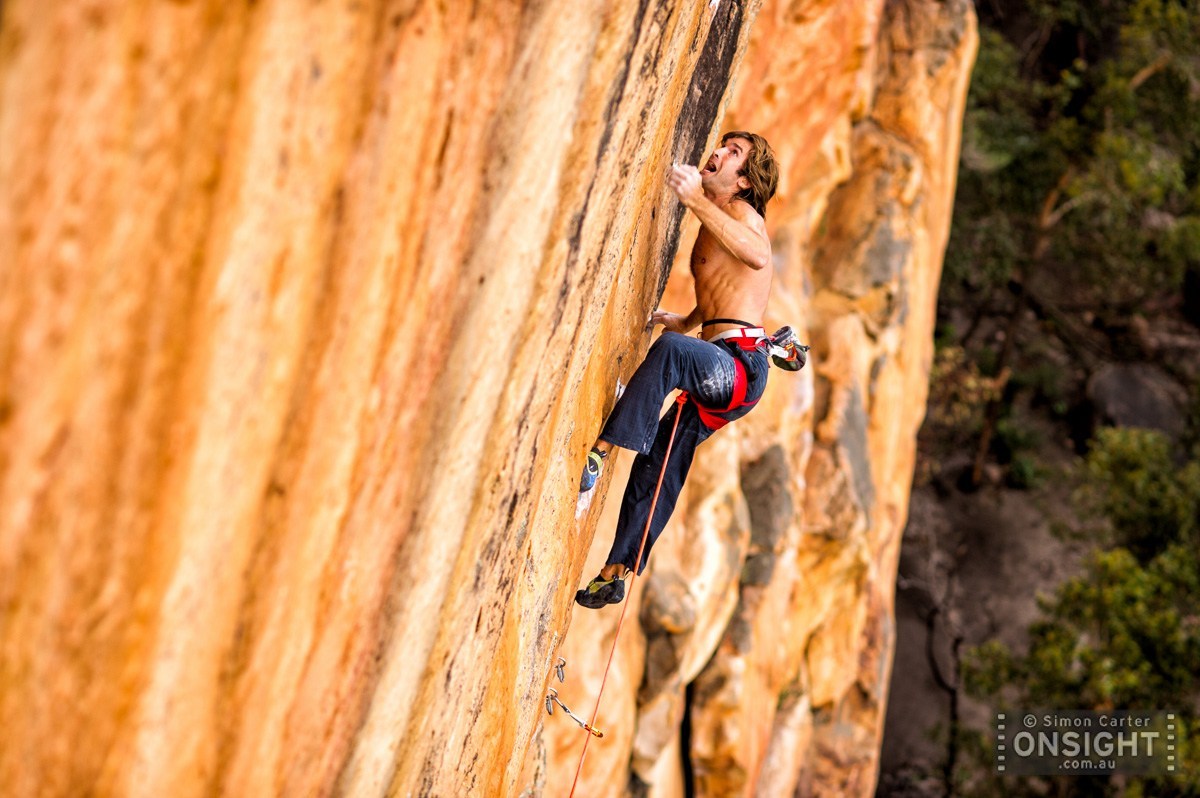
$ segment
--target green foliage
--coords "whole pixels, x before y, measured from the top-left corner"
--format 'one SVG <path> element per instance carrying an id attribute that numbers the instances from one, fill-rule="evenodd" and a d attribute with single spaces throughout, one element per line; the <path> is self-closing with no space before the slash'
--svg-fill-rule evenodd
<path id="1" fill-rule="evenodd" d="M 1032 33 L 983 28 L 965 116 L 959 188 L 942 289 L 951 300 L 985 299 L 1011 277 L 1038 274 L 1077 295 L 1086 286 L 1094 302 L 1132 302 L 1180 286 L 1185 262 L 1200 255 L 1200 237 L 1195 220 L 1200 214 L 1200 8 L 1180 0 L 1115 0 L 1111 2 L 1030 0 L 1005 3 L 1005 18 L 1021 17 L 1034 27 Z"/>
<path id="2" fill-rule="evenodd" d="M 1047 471 L 1040 463 L 1037 458 L 1027 453 L 1021 453 L 1014 456 L 1008 467 L 1006 483 L 1009 487 L 1020 490 L 1032 490 L 1041 486 L 1046 479 Z"/>
<path id="3" fill-rule="evenodd" d="M 1037 488 L 1045 478 L 1045 469 L 1041 466 L 1035 453 L 1042 443 L 1040 435 L 1022 420 L 1012 416 L 1000 418 L 996 425 L 995 436 L 992 441 L 992 451 L 999 463 L 1007 465 L 1006 483 L 1009 487 L 1023 490 Z"/>
<path id="4" fill-rule="evenodd" d="M 934 341 L 935 353 L 947 348 L 956 346 L 958 339 L 958 332 L 952 323 L 945 322 L 936 324 L 934 332 Z"/>
<path id="5" fill-rule="evenodd" d="M 1132 550 L 1143 563 L 1175 542 L 1195 542 L 1197 535 L 1197 519 L 1200 512 L 1200 464 L 1192 462 L 1180 470 L 1175 464 L 1168 440 L 1158 432 L 1136 429 L 1101 429 L 1085 464 L 1090 484 L 1085 498 L 1110 522 L 1117 543 Z"/>
<path id="6" fill-rule="evenodd" d="M 942 300 L 956 308 L 955 318 L 975 319 L 977 352 L 964 353 L 942 334 L 929 415 L 946 430 L 940 441 L 954 443 L 980 427 L 981 404 L 998 393 L 982 391 L 1002 369 L 1014 369 L 1011 394 L 1029 395 L 1062 417 L 1072 390 L 1064 361 L 1022 351 L 1029 341 L 1063 335 L 1051 348 L 1077 353 L 1093 318 L 1118 318 L 1145 302 L 1180 290 L 1185 269 L 1200 263 L 1200 2 L 1184 0 L 990 0 L 976 5 L 982 20 L 980 49 L 967 101 L 957 196 L 941 289 Z M 1074 534 L 1101 532 L 1083 573 L 1040 601 L 1041 619 L 1029 629 L 1029 649 L 1021 654 L 993 642 L 970 651 L 962 668 L 965 689 L 999 707 L 1181 709 L 1189 726 L 1200 701 L 1200 463 L 1182 461 L 1162 435 L 1127 429 L 1101 431 L 1080 471 L 1087 484 L 1080 494 L 1082 523 Z M 1200 796 L 1200 745 L 1185 727 L 1182 774 L 1169 780 L 975 781 L 964 795 L 1057 795 Z M 1010 485 L 1031 485 L 1045 478 L 1036 457 L 1037 443 L 1006 409 L 995 430 L 993 453 L 1008 465 Z M 1000 363 L 990 321 L 1014 307 L 1005 287 L 1015 279 L 1058 315 L 1030 336 L 1028 324 L 1014 315 L 1006 360 Z M 1197 387 L 1191 435 L 1183 447 L 1200 457 L 1200 392 Z M 989 766 L 990 746 L 963 744 L 964 756 Z M 1075 341 L 1065 338 L 1074 322 Z"/>
<path id="7" fill-rule="evenodd" d="M 940 476 L 950 476 L 943 469 L 955 454 L 970 448 L 983 426 L 987 404 L 1001 396 L 1002 381 L 983 374 L 975 361 L 968 360 L 963 347 L 956 345 L 936 346 L 930 376 L 930 390 L 925 421 L 920 432 L 923 456 L 919 459 L 915 479 L 919 485 Z"/>
<path id="8" fill-rule="evenodd" d="M 997 424 L 994 442 L 993 446 L 998 459 L 1002 463 L 1010 462 L 1021 454 L 1035 450 L 1040 443 L 1040 436 L 1027 425 L 1012 417 L 1001 418 Z"/>
<path id="9" fill-rule="evenodd" d="M 930 378 L 930 396 L 924 434 L 938 441 L 949 450 L 960 449 L 968 444 L 981 427 L 983 409 L 988 402 L 1000 395 L 999 381 L 983 375 L 975 363 L 967 360 L 964 350 L 957 346 L 948 346 L 936 350 Z"/>
<path id="10" fill-rule="evenodd" d="M 1030 700 L 1037 706 L 1078 706 L 1082 708 L 1156 708 L 1196 688 L 1192 670 L 1200 655 L 1200 636 L 1185 627 L 1184 601 L 1198 599 L 1195 568 L 1181 568 L 1179 558 L 1187 553 L 1181 548 L 1173 548 L 1144 568 L 1129 551 L 1120 548 L 1095 554 L 1086 576 L 1067 581 L 1046 608 L 1049 618 L 1032 626 L 1029 654 L 1016 671 L 1025 678 Z"/>
<path id="11" fill-rule="evenodd" d="M 1185 216 L 1176 220 L 1165 240 L 1165 255 L 1177 264 L 1195 263 L 1200 262 L 1200 216 Z"/>
<path id="12" fill-rule="evenodd" d="M 1028 652 L 1019 656 L 994 641 L 970 651 L 963 670 L 965 687 L 974 694 L 1027 707 L 1095 709 L 1177 709 L 1183 711 L 1185 728 L 1190 722 L 1187 711 L 1200 703 L 1200 563 L 1196 554 L 1197 520 L 1200 515 L 1200 463 L 1175 466 L 1167 439 L 1155 432 L 1132 429 L 1110 430 L 1098 434 L 1085 466 L 1091 489 L 1085 509 L 1100 514 L 1112 528 L 1116 545 L 1093 552 L 1084 574 L 1064 583 L 1052 597 L 1041 599 L 1042 619 L 1030 626 Z M 1183 742 L 1185 772 L 1170 780 L 1130 779 L 1134 795 L 1200 795 L 1200 771 L 1194 763 L 1200 748 L 1189 739 Z"/>
<path id="13" fill-rule="evenodd" d="M 961 672 L 964 686 L 968 693 L 979 696 L 995 697 L 1000 695 L 1004 689 L 1016 683 L 1017 673 L 1017 666 L 1010 650 L 1000 642 L 992 640 L 968 651 L 963 660 Z"/>
<path id="14" fill-rule="evenodd" d="M 1049 359 L 1040 347 L 1030 347 L 1029 355 L 1034 359 L 1031 364 L 1015 372 L 1010 381 L 1015 388 L 1029 390 L 1033 403 L 1047 406 L 1054 416 L 1061 417 L 1065 415 L 1068 409 L 1068 389 L 1065 370 L 1063 366 Z"/>
<path id="15" fill-rule="evenodd" d="M 1039 93 L 1045 89 L 1040 84 L 1023 81 L 1019 75 L 1019 52 L 996 31 L 985 29 L 981 33 L 981 43 L 968 98 L 968 111 L 964 118 L 963 159 L 973 172 L 992 173 L 1010 166 L 1015 160 L 1032 156 L 1036 151 L 1039 137 L 1032 111 L 1040 100 Z"/>
<path id="16" fill-rule="evenodd" d="M 1006 282 L 1023 256 L 1026 220 L 1009 209 L 1036 201 L 1045 170 L 1042 142 L 1034 112 L 1044 100 L 1045 85 L 1024 79 L 1020 73 L 1020 53 L 997 32 L 986 29 L 981 30 L 981 45 L 973 73 L 964 120 L 959 192 L 952 221 L 951 243 L 945 257 L 943 290 L 956 290 L 961 284 L 970 290 L 989 289 Z"/>
<path id="17" fill-rule="evenodd" d="M 1189 452 L 1193 461 L 1200 461 L 1200 382 L 1191 386 L 1186 410 L 1187 420 L 1186 431 L 1181 441 L 1181 445 L 1184 450 Z"/>

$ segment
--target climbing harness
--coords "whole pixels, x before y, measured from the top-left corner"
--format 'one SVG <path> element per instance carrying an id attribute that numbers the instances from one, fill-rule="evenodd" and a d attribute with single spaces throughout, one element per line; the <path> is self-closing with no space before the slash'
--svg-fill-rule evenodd
<path id="1" fill-rule="evenodd" d="M 752 407 L 759 400 L 746 401 L 746 395 L 748 384 L 748 380 L 745 367 L 740 359 L 734 359 L 735 373 L 732 398 L 729 404 L 723 408 L 712 408 L 704 406 L 684 392 L 683 396 L 692 401 L 703 424 L 709 429 L 715 431 L 726 425 L 730 421 L 724 415 L 742 407 Z M 736 341 L 744 349 L 748 348 L 741 340 L 754 341 L 747 338 Z"/>
<path id="2" fill-rule="evenodd" d="M 721 340 L 738 339 L 749 339 L 755 342 L 756 347 L 742 347 L 752 349 L 757 347 L 757 342 L 766 338 L 765 329 L 758 327 L 747 327 L 733 330 L 729 330 L 718 334 L 707 340 L 714 343 Z"/>
<path id="3" fill-rule="evenodd" d="M 740 408 L 753 406 L 758 400 L 746 401 L 748 379 L 745 366 L 740 358 L 734 358 L 735 371 L 732 397 L 728 405 L 722 408 L 707 407 L 701 404 L 693 397 L 689 397 L 694 405 L 703 424 L 710 430 L 715 431 L 720 429 L 730 421 L 725 415 Z M 747 352 L 764 351 L 764 347 L 769 345 L 769 339 L 762 327 L 745 326 L 741 328 L 722 332 L 707 340 L 711 342 L 728 341 Z M 715 319 L 705 323 L 746 323 L 731 319 Z"/>
<path id="4" fill-rule="evenodd" d="M 575 795 L 575 791 L 582 769 L 588 745 L 593 735 L 598 737 L 603 735 L 594 727 L 598 714 L 599 706 L 620 635 L 627 608 L 632 601 L 632 588 L 639 568 L 635 567 L 630 573 L 630 588 L 623 603 L 616 630 L 589 725 L 575 719 L 590 733 L 585 739 L 570 792 L 571 798 Z M 649 507 L 647 519 L 635 561 L 635 566 L 640 566 L 654 513 L 665 473 L 667 463 L 669 462 L 682 408 L 688 397 L 686 393 L 682 392 L 676 399 L 676 415 L 654 492 Z M 570 716 L 574 717 L 558 699 L 556 692 L 552 690 L 553 698 L 547 697 L 547 708 L 549 712 L 551 701 L 557 702 Z"/>
<path id="5" fill-rule="evenodd" d="M 718 318 L 702 322 L 701 327 L 719 324 L 741 324 L 741 329 L 730 330 L 720 333 L 708 340 L 712 342 L 729 339 L 739 339 L 738 343 L 746 350 L 759 349 L 768 353 L 776 366 L 789 371 L 799 371 L 806 364 L 806 353 L 810 350 L 809 346 L 800 344 L 793 329 L 789 326 L 780 327 L 774 334 L 768 336 L 764 329 L 741 320 L 729 318 Z M 756 343 L 753 347 L 745 345 L 742 340 L 747 338 L 753 339 Z"/>

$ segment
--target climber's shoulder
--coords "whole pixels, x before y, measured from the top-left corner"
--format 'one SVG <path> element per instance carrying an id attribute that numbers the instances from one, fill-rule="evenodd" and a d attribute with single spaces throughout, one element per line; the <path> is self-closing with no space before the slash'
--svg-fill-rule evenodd
<path id="1" fill-rule="evenodd" d="M 748 226 L 765 236 L 766 232 L 765 220 L 750 203 L 738 198 L 733 198 L 724 208 L 726 213 L 738 221 Z"/>

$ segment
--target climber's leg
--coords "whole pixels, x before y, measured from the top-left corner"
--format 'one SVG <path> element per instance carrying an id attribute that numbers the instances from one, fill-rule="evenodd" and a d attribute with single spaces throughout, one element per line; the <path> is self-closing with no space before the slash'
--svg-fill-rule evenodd
<path id="1" fill-rule="evenodd" d="M 681 406 L 675 404 L 661 421 L 650 451 L 635 458 L 623 499 L 613 544 L 606 560 L 606 572 L 623 576 L 624 570 L 633 570 L 660 472 L 662 482 L 638 571 L 640 575 L 646 564 L 651 550 L 672 514 L 690 468 L 696 447 L 712 433 L 701 421 L 693 403 L 689 402 Z M 677 411 L 681 415 L 668 462 L 664 471 L 663 462 Z"/>
<path id="2" fill-rule="evenodd" d="M 594 609 L 621 602 L 625 595 L 624 578 L 632 568 L 645 535 L 640 574 L 648 559 L 651 547 L 662 531 L 673 510 L 687 475 L 697 445 L 712 433 L 701 421 L 693 403 L 674 404 L 662 420 L 650 453 L 636 456 L 623 500 L 616 536 L 605 565 L 600 574 L 576 594 L 576 602 L 587 608 Z M 652 504 L 654 508 L 654 520 L 648 531 L 645 522 Z M 669 448 L 670 460 L 664 468 L 664 458 Z M 655 502 L 655 487 L 659 493 Z M 676 425 L 676 414 L 681 414 Z"/>
<path id="3" fill-rule="evenodd" d="M 594 487 L 604 467 L 605 459 L 615 445 L 647 455 L 653 443 L 663 402 L 673 389 L 685 390 L 705 404 L 722 405 L 728 402 L 732 394 L 735 371 L 733 358 L 725 348 L 698 339 L 672 332 L 664 332 L 654 343 L 611 413 L 598 441 L 589 453 L 580 481 L 579 492 L 586 492 Z"/>
<path id="4" fill-rule="evenodd" d="M 735 374 L 734 357 L 723 347 L 693 337 L 666 331 L 656 340 L 632 377 L 622 397 L 618 400 L 601 433 L 599 447 L 604 444 L 630 449 L 644 455 L 649 454 L 655 442 L 663 403 L 672 390 L 683 389 L 705 406 L 721 406 L 727 404 L 732 396 Z"/>

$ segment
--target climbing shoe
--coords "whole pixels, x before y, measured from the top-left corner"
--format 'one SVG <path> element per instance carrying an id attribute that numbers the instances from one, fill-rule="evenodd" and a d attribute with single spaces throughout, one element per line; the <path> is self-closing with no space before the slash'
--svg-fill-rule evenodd
<path id="1" fill-rule="evenodd" d="M 619 603 L 625 596 L 625 587 L 622 579 L 615 577 L 610 580 L 604 580 L 598 575 L 584 588 L 577 591 L 575 601 L 583 607 L 591 609 L 598 609 L 606 605 Z"/>
<path id="2" fill-rule="evenodd" d="M 603 460 L 607 455 L 594 447 L 589 453 L 585 467 L 581 477 L 580 488 L 581 493 L 589 491 L 594 487 L 603 469 Z"/>

